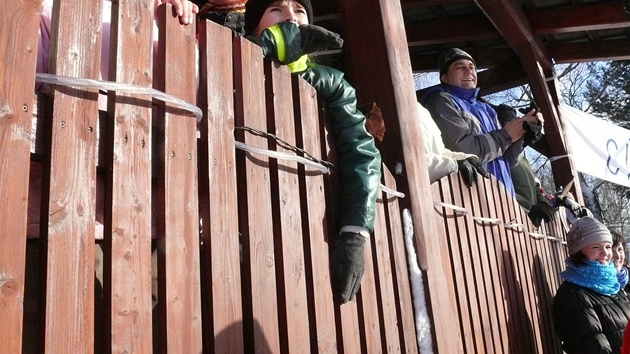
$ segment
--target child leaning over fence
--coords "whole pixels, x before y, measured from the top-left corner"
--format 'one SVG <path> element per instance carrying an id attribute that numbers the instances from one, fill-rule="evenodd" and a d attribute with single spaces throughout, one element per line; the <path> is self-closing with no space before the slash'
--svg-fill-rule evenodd
<path id="1" fill-rule="evenodd" d="M 336 294 L 343 304 L 352 299 L 359 288 L 364 268 L 364 244 L 373 228 L 376 200 L 380 179 L 381 158 L 372 137 L 365 128 L 365 117 L 357 108 L 355 91 L 344 78 L 342 72 L 329 67 L 309 62 L 307 54 L 331 48 L 340 48 L 343 42 L 339 35 L 318 26 L 310 25 L 312 21 L 312 8 L 310 0 L 249 0 L 246 5 L 245 16 L 245 34 L 261 47 L 265 56 L 273 58 L 288 66 L 291 72 L 300 76 L 313 86 L 324 101 L 330 114 L 339 159 L 338 166 L 340 173 L 342 193 L 342 204 L 339 222 L 341 226 L 339 235 L 331 251 L 331 264 L 333 284 Z"/>

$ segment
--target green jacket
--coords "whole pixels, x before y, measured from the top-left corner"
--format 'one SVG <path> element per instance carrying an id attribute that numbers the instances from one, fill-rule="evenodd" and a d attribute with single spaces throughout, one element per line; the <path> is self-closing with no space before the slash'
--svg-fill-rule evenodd
<path id="1" fill-rule="evenodd" d="M 324 100 L 331 120 L 336 149 L 338 154 L 338 169 L 340 173 L 341 189 L 340 226 L 352 225 L 364 227 L 373 231 L 376 198 L 378 193 L 381 176 L 381 158 L 373 138 L 367 131 L 365 125 L 366 118 L 357 108 L 355 89 L 345 80 L 342 72 L 333 68 L 313 63 L 307 63 L 301 49 L 301 40 L 299 28 L 290 22 L 282 22 L 265 30 L 257 37 L 251 39 L 262 48 L 265 57 L 270 56 L 289 66 L 292 72 L 303 78 L 315 88 L 320 98 Z M 278 48 L 285 48 L 284 53 L 278 51 Z"/>

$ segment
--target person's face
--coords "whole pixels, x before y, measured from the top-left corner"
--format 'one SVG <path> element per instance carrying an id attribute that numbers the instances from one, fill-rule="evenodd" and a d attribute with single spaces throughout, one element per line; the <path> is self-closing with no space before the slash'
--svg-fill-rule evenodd
<path id="1" fill-rule="evenodd" d="M 612 247 L 612 242 L 603 241 L 590 244 L 581 249 L 582 254 L 589 260 L 596 261 L 603 265 L 607 265 L 611 259 L 613 254 Z"/>
<path id="2" fill-rule="evenodd" d="M 295 1 L 286 0 L 282 1 L 277 1 L 271 4 L 265 11 L 254 34 L 258 35 L 265 29 L 278 23 L 286 21 L 293 22 L 298 26 L 304 24 L 308 24 L 308 19 L 307 12 L 303 6 Z"/>
<path id="3" fill-rule="evenodd" d="M 476 67 L 474 63 L 467 59 L 459 59 L 452 63 L 445 74 L 441 78 L 442 82 L 450 85 L 463 88 L 474 89 L 477 85 L 477 78 Z"/>
<path id="4" fill-rule="evenodd" d="M 625 260 L 624 246 L 621 244 L 612 247 L 612 261 L 614 266 L 618 271 L 621 270 Z"/>

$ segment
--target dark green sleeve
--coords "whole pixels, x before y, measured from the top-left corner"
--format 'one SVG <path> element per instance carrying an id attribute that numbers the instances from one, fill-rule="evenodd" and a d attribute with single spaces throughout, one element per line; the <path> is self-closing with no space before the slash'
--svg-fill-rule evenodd
<path id="1" fill-rule="evenodd" d="M 357 108 L 355 89 L 343 78 L 343 73 L 332 68 L 316 64 L 299 74 L 316 89 L 320 98 L 324 100 L 331 119 L 333 133 L 339 158 L 337 166 L 340 172 L 342 191 L 342 213 L 339 220 L 341 226 L 348 225 L 362 226 L 373 231 L 376 198 L 378 193 L 381 176 L 381 158 L 373 138 L 367 131 L 365 127 L 365 117 Z"/>

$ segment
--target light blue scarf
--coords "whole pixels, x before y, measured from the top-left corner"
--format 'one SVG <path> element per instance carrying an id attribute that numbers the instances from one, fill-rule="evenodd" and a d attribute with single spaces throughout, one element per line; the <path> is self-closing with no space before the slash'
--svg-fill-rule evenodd
<path id="1" fill-rule="evenodd" d="M 620 287 L 617 276 L 617 272 L 611 261 L 607 265 L 603 265 L 596 261 L 586 260 L 585 259 L 586 265 L 578 267 L 575 266 L 571 260 L 567 258 L 565 261 L 566 266 L 566 270 L 560 273 L 560 276 L 565 280 L 586 288 L 590 289 L 598 293 L 605 295 L 614 295 L 619 291 Z"/>

